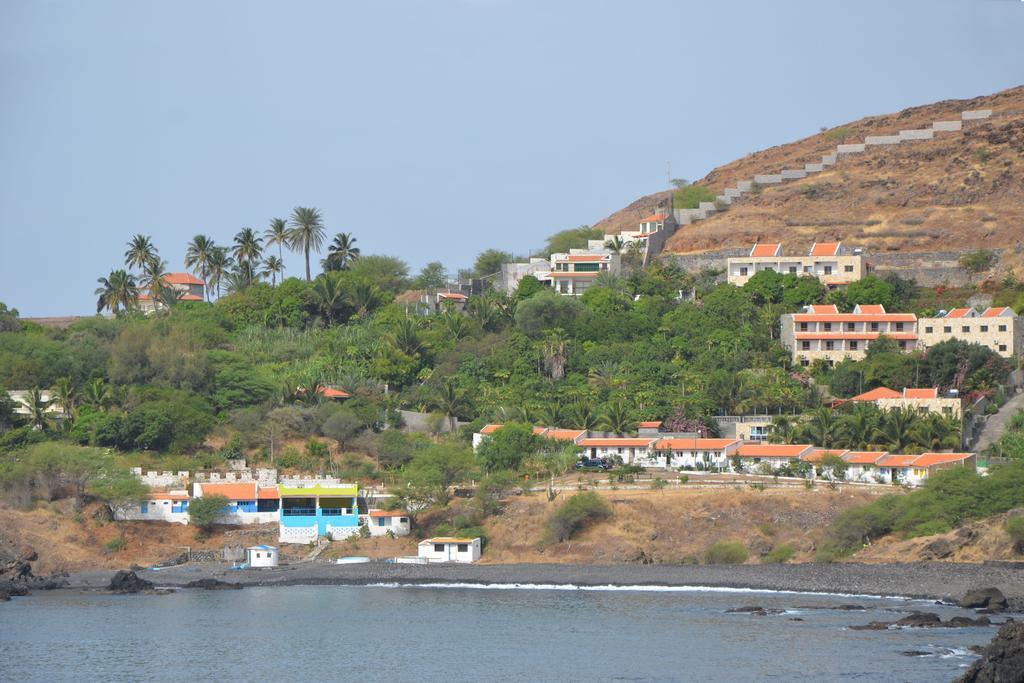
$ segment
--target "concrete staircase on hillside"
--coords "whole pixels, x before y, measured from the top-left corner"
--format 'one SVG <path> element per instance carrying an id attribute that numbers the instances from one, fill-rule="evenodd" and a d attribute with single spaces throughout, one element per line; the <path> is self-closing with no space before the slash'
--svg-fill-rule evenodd
<path id="1" fill-rule="evenodd" d="M 755 175 L 753 179 L 738 181 L 735 187 L 726 188 L 713 202 L 703 202 L 695 209 L 673 209 L 673 217 L 679 226 L 688 225 L 708 217 L 716 212 L 721 205 L 730 205 L 744 194 L 750 192 L 756 184 L 760 186 L 781 184 L 789 180 L 801 179 L 823 171 L 827 168 L 834 165 L 843 157 L 864 152 L 868 147 L 900 144 L 922 140 L 930 140 L 940 133 L 962 131 L 964 122 L 987 119 L 993 114 L 991 110 L 962 111 L 959 120 L 937 121 L 927 128 L 903 130 L 894 135 L 884 135 L 866 136 L 862 143 L 846 144 L 839 144 L 833 153 L 822 156 L 820 162 L 805 164 L 803 168 L 795 169 L 783 169 L 780 173 Z"/>

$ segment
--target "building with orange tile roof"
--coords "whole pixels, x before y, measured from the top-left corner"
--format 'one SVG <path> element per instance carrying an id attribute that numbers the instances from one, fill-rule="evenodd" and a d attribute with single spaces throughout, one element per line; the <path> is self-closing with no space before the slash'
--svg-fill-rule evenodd
<path id="1" fill-rule="evenodd" d="M 960 420 L 963 416 L 963 400 L 956 394 L 942 396 L 938 388 L 905 388 L 901 391 L 897 391 L 884 387 L 879 387 L 850 398 L 850 402 L 872 402 L 882 410 L 887 410 L 907 408 L 924 414 L 933 413 Z"/>
<path id="2" fill-rule="evenodd" d="M 194 486 L 194 494 L 196 498 L 217 495 L 224 496 L 228 502 L 217 521 L 221 524 L 234 525 L 261 524 L 279 521 L 280 497 L 278 487 L 262 485 L 258 482 L 197 482 Z"/>
<path id="3" fill-rule="evenodd" d="M 162 276 L 163 284 L 173 289 L 176 293 L 176 298 L 180 301 L 205 301 L 205 282 L 191 274 L 178 272 L 179 273 L 168 273 Z M 166 308 L 165 304 L 158 299 L 154 299 L 148 292 L 140 292 L 136 302 L 140 311 L 148 314 Z"/>
<path id="4" fill-rule="evenodd" d="M 761 442 L 748 442 L 740 445 L 735 455 L 741 468 L 746 471 L 757 473 L 769 473 L 791 463 L 802 459 L 814 451 L 814 446 L 810 444 L 772 444 Z"/>
<path id="5" fill-rule="evenodd" d="M 410 518 L 407 512 L 400 510 L 370 510 L 367 514 L 367 526 L 371 536 L 387 536 L 389 532 L 394 536 L 407 536 L 411 531 Z"/>
<path id="6" fill-rule="evenodd" d="M 731 457 L 735 455 L 742 443 L 739 439 L 705 438 L 666 437 L 657 440 L 649 453 L 647 461 L 639 464 L 654 467 L 681 468 L 697 470 L 726 470 L 729 466 Z"/>
<path id="7" fill-rule="evenodd" d="M 619 255 L 606 251 L 597 252 L 578 250 L 574 250 L 569 253 L 553 253 L 550 258 L 551 271 L 541 279 L 547 280 L 555 291 L 566 296 L 580 296 L 590 287 L 601 273 L 618 274 L 620 270 Z"/>
<path id="8" fill-rule="evenodd" d="M 831 287 L 848 284 L 863 278 L 865 268 L 862 254 L 857 250 L 848 254 L 840 241 L 834 243 L 813 243 L 805 256 L 788 256 L 783 253 L 782 245 L 775 243 L 757 243 L 751 249 L 748 255 L 740 257 L 731 257 L 727 259 L 727 282 L 741 287 L 752 277 L 761 271 L 770 270 L 778 273 L 816 277 L 824 284 Z"/>
<path id="9" fill-rule="evenodd" d="M 832 365 L 846 358 L 860 359 L 864 357 L 869 344 L 883 335 L 895 341 L 901 350 L 910 351 L 916 348 L 918 325 L 916 315 L 907 313 L 889 313 L 881 306 L 855 306 L 853 313 L 838 313 L 833 307 L 809 306 L 799 313 L 780 316 L 781 342 L 791 352 L 794 364 L 807 365 L 820 358 Z"/>
<path id="10" fill-rule="evenodd" d="M 137 504 L 118 506 L 114 513 L 114 518 L 119 521 L 158 521 L 185 525 L 189 524 L 188 507 L 191 498 L 187 490 L 171 490 L 169 491 L 151 491 Z"/>
<path id="11" fill-rule="evenodd" d="M 1006 358 L 1017 358 L 1024 354 L 1024 320 L 1008 307 L 991 307 L 980 313 L 972 308 L 956 308 L 933 317 L 921 318 L 919 322 L 919 336 L 921 345 L 926 348 L 949 339 L 957 339 L 969 343 L 975 343 L 987 347 Z"/>

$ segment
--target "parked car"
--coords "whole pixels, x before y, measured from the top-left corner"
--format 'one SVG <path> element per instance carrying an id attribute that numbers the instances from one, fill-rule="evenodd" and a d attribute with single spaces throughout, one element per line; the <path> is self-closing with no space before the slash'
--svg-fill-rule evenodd
<path id="1" fill-rule="evenodd" d="M 585 471 L 590 470 L 595 470 L 606 471 L 612 468 L 607 459 L 601 458 L 583 458 L 576 463 L 576 469 Z"/>

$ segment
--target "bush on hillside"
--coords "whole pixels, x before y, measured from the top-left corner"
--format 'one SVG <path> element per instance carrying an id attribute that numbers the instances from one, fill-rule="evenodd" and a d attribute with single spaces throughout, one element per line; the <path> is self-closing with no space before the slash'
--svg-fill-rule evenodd
<path id="1" fill-rule="evenodd" d="M 1004 529 L 1014 543 L 1014 551 L 1019 554 L 1024 554 L 1024 517 L 1019 516 L 1009 518 L 1004 524 Z"/>
<path id="2" fill-rule="evenodd" d="M 748 558 L 748 552 L 744 546 L 738 542 L 719 542 L 709 547 L 705 554 L 705 564 L 743 564 Z"/>
<path id="3" fill-rule="evenodd" d="M 215 494 L 215 495 L 193 498 L 189 503 L 188 511 L 190 524 L 197 526 L 201 531 L 209 533 L 220 517 L 228 503 L 228 499 L 224 495 Z"/>
<path id="4" fill-rule="evenodd" d="M 774 564 L 785 563 L 792 559 L 796 553 L 795 547 L 791 544 L 782 544 L 774 548 L 760 560 L 765 564 Z"/>
<path id="5" fill-rule="evenodd" d="M 673 208 L 680 209 L 693 209 L 697 208 L 701 202 L 714 202 L 717 195 L 713 190 L 704 186 L 695 184 L 692 184 L 673 190 Z"/>
<path id="6" fill-rule="evenodd" d="M 595 492 L 581 492 L 571 497 L 564 503 L 548 518 L 548 530 L 552 539 L 557 542 L 565 541 L 592 524 L 608 519 L 613 514 L 610 504 Z"/>

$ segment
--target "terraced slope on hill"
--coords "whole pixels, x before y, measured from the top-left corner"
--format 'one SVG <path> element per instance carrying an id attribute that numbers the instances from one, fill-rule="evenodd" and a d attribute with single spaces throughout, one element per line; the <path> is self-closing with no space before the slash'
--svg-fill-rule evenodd
<path id="1" fill-rule="evenodd" d="M 950 100 L 885 115 L 865 118 L 792 143 L 760 151 L 713 170 L 698 182 L 721 194 L 744 180 L 783 173 L 786 169 L 814 169 L 805 177 L 757 186 L 733 200 L 732 206 L 679 229 L 668 241 L 665 252 L 683 254 L 746 247 L 756 241 L 782 242 L 789 253 L 802 253 L 810 242 L 842 240 L 877 253 L 890 251 L 924 252 L 952 249 L 1002 248 L 1004 266 L 1024 266 L 1024 86 L 968 100 Z M 897 136 L 902 131 L 922 131 L 941 121 L 960 121 L 964 111 L 992 110 L 988 119 L 963 121 L 962 130 L 936 130 L 932 139 L 915 139 L 909 143 L 868 145 L 862 152 L 838 155 L 834 164 L 816 167 L 835 153 L 838 144 L 862 143 L 877 136 Z M 639 218 L 658 207 L 668 207 L 672 195 L 666 191 L 647 196 L 598 223 L 608 234 L 634 228 Z"/>

